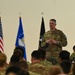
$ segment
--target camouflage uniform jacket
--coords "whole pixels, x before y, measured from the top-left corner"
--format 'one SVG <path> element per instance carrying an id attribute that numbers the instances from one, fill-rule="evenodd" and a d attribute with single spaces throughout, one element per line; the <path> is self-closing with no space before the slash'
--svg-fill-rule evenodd
<path id="1" fill-rule="evenodd" d="M 6 69 L 4 68 L 5 69 L 0 70 L 0 75 L 5 75 Z"/>
<path id="2" fill-rule="evenodd" d="M 35 73 L 43 75 L 47 75 L 49 69 L 45 66 L 39 63 L 32 63 L 34 64 L 30 64 L 29 67 L 29 71 L 35 72 Z"/>
<path id="3" fill-rule="evenodd" d="M 55 44 L 52 44 L 48 46 L 45 50 L 46 50 L 46 56 L 47 60 L 51 60 L 53 58 L 58 59 L 59 52 L 63 49 L 61 48 L 64 47 L 67 45 L 67 39 L 65 35 L 61 30 L 56 29 L 53 31 L 50 30 L 45 33 L 42 39 L 41 46 L 43 47 L 46 43 L 47 40 L 51 38 L 57 41 L 59 43 Z"/>
<path id="4" fill-rule="evenodd" d="M 47 67 L 51 67 L 52 65 L 52 63 L 46 60 L 43 60 L 39 63 Z"/>
<path id="5" fill-rule="evenodd" d="M 72 61 L 73 61 L 73 60 L 75 57 L 75 52 L 73 52 L 70 57 Z"/>
<path id="6" fill-rule="evenodd" d="M 29 71 L 29 74 L 32 75 L 42 75 L 31 71 Z"/>

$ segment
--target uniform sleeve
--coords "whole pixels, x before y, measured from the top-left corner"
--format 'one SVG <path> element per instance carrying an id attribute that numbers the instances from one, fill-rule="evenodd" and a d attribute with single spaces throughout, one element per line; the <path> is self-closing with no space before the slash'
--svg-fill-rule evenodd
<path id="1" fill-rule="evenodd" d="M 68 46 L 67 45 L 67 38 L 65 34 L 61 31 L 60 33 L 61 39 L 60 41 L 57 41 L 57 45 L 58 45 L 62 47 Z"/>

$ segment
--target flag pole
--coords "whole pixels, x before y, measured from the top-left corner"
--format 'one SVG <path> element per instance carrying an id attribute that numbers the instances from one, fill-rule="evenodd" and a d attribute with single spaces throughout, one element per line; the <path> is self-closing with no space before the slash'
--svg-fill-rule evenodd
<path id="1" fill-rule="evenodd" d="M 44 13 L 42 12 L 41 14 L 43 18 Z"/>
<path id="2" fill-rule="evenodd" d="M 40 32 L 39 43 L 39 50 L 41 48 L 41 44 L 43 36 L 45 32 L 45 28 L 44 19 L 42 15 L 41 27 L 40 28 Z M 42 11 L 41 15 L 45 14 L 43 13 Z"/>
<path id="3" fill-rule="evenodd" d="M 19 17 L 21 17 L 21 12 L 19 12 Z"/>

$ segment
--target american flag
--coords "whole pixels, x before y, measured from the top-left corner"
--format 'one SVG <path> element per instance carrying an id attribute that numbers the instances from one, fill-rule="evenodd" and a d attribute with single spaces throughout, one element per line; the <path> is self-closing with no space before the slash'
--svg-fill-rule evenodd
<path id="1" fill-rule="evenodd" d="M 3 39 L 3 35 L 2 28 L 1 17 L 0 18 L 0 50 L 3 54 L 4 50 L 4 46 Z"/>

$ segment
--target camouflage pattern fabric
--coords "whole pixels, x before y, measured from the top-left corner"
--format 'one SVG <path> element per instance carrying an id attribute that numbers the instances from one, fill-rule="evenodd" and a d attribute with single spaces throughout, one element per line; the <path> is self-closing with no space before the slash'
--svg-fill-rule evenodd
<path id="1" fill-rule="evenodd" d="M 2 70 L 0 70 L 0 75 L 5 75 L 6 69 Z"/>
<path id="2" fill-rule="evenodd" d="M 47 67 L 49 67 L 53 64 L 52 63 L 46 60 L 43 60 L 39 63 Z"/>
<path id="3" fill-rule="evenodd" d="M 46 50 L 46 56 L 47 60 L 53 62 L 53 63 L 58 62 L 58 56 L 60 52 L 62 49 L 63 46 L 64 48 L 67 44 L 67 39 L 65 35 L 61 30 L 55 29 L 55 31 L 52 31 L 50 30 L 45 33 L 42 39 L 41 46 L 42 47 L 47 43 L 45 42 L 51 38 L 57 41 L 59 43 L 55 44 L 52 44 L 48 46 L 45 50 Z"/>
<path id="4" fill-rule="evenodd" d="M 30 64 L 29 67 L 29 71 L 35 72 L 35 73 L 43 75 L 47 75 L 49 69 L 45 66 L 39 63 L 33 63 L 35 64 Z"/>
<path id="5" fill-rule="evenodd" d="M 29 71 L 29 74 L 32 75 L 42 75 L 31 71 Z"/>
<path id="6" fill-rule="evenodd" d="M 75 52 L 73 52 L 70 57 L 72 61 L 74 61 L 75 63 Z"/>

